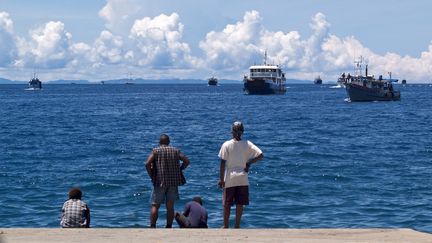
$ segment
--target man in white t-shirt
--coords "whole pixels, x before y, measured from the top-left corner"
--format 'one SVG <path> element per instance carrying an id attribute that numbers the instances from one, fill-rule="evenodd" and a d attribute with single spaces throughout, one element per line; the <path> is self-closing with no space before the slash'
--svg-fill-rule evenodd
<path id="1" fill-rule="evenodd" d="M 224 191 L 223 195 L 224 217 L 224 228 L 229 228 L 229 221 L 231 206 L 235 204 L 236 208 L 235 228 L 240 228 L 240 223 L 244 205 L 249 205 L 249 190 L 248 173 L 250 166 L 263 158 L 263 155 L 261 150 L 251 142 L 247 140 L 241 140 L 241 137 L 244 131 L 243 123 L 237 121 L 233 123 L 231 130 L 233 138 L 223 143 L 218 155 L 221 160 L 220 165 L 220 178 L 218 184 Z"/>

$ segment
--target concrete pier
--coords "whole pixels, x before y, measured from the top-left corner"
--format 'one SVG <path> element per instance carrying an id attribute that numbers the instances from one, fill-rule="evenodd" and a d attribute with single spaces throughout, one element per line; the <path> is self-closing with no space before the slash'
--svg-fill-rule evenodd
<path id="1" fill-rule="evenodd" d="M 421 243 L 432 242 L 432 235 L 409 229 L 147 229 L 125 228 L 107 228 L 73 229 L 31 228 L 0 228 L 0 243 L 32 243 L 36 242 L 51 243 L 65 242 L 78 243 L 98 243 L 117 242 L 126 243 L 149 242 L 174 242 L 178 243 L 191 242 L 261 242 L 278 243 L 282 242 L 303 243 L 328 243 L 332 242 L 343 243 L 349 242 L 356 243 L 372 242 L 413 243 L 417 242 Z"/>

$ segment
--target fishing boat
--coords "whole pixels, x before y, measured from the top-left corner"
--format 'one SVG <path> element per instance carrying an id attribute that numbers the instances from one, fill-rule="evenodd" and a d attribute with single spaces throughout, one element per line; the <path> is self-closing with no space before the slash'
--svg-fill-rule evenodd
<path id="1" fill-rule="evenodd" d="M 218 84 L 218 79 L 214 77 L 212 77 L 208 79 L 208 85 L 211 86 L 217 86 Z"/>
<path id="2" fill-rule="evenodd" d="M 393 83 L 399 81 L 396 79 L 391 79 L 391 72 L 389 72 L 389 79 L 383 79 L 381 74 L 377 80 L 373 75 L 368 75 L 368 65 L 365 66 L 365 75 L 362 75 L 362 64 L 363 58 L 360 58 L 360 60 L 356 62 L 357 68 L 356 75 L 352 76 L 349 74 L 345 78 L 344 82 L 347 93 L 351 102 L 360 101 L 393 101 L 400 100 L 400 91 L 396 91 L 393 86 Z"/>
<path id="3" fill-rule="evenodd" d="M 320 76 L 316 77 L 314 80 L 314 84 L 322 84 L 322 78 L 321 80 Z"/>
<path id="4" fill-rule="evenodd" d="M 34 76 L 28 83 L 28 88 L 25 90 L 34 91 L 41 90 L 42 88 L 42 83 L 36 76 L 35 74 Z"/>
<path id="5" fill-rule="evenodd" d="M 279 65 L 267 64 L 267 53 L 265 53 L 264 63 L 261 65 L 254 65 L 249 67 L 249 76 L 245 75 L 243 79 L 244 85 L 244 90 L 246 94 L 255 95 L 280 94 L 284 94 L 286 91 L 285 83 L 286 81 L 285 74 Z"/>

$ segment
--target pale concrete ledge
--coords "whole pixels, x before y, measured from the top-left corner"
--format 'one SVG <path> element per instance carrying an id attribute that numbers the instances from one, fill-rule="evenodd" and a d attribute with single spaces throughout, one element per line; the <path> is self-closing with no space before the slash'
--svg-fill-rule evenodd
<path id="1" fill-rule="evenodd" d="M 174 242 L 178 243 L 189 242 L 267 242 L 276 243 L 283 242 L 310 243 L 321 243 L 336 242 L 340 243 L 355 242 L 384 242 L 399 243 L 432 242 L 432 235 L 408 229 L 241 229 L 237 230 L 233 229 L 153 229 L 111 228 L 73 229 L 24 228 L 0 228 L 0 243 L 25 243 L 42 242 L 47 243 L 70 242 L 85 243 L 89 242 L 94 243 L 119 242 L 124 243 L 147 242 Z"/>

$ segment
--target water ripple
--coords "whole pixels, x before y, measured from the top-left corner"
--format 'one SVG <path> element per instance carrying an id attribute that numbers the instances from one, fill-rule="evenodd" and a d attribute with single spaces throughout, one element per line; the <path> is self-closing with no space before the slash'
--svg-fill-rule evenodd
<path id="1" fill-rule="evenodd" d="M 180 188 L 181 199 L 176 205 L 176 210 L 182 210 L 183 205 L 194 196 L 201 195 L 208 210 L 210 227 L 220 227 L 222 220 L 221 190 L 217 186 L 219 167 L 218 151 L 223 141 L 230 138 L 230 125 L 235 119 L 245 122 L 245 139 L 250 139 L 263 150 L 265 159 L 252 166 L 250 177 L 251 204 L 246 207 L 242 225 L 251 228 L 364 228 L 368 227 L 409 228 L 432 232 L 431 179 L 432 149 L 430 121 L 432 117 L 430 93 L 432 89 L 416 86 L 402 86 L 403 98 L 400 102 L 345 103 L 346 94 L 343 89 L 332 89 L 328 86 L 291 85 L 286 94 L 281 96 L 248 96 L 242 94 L 240 85 L 222 85 L 216 88 L 199 85 L 73 85 L 47 85 L 43 93 L 24 92 L 21 85 L 2 85 L 2 108 L 0 112 L 0 172 L 1 194 L 0 227 L 58 227 L 61 207 L 71 186 L 80 186 L 84 192 L 84 199 L 91 207 L 93 227 L 146 227 L 149 221 L 151 183 L 144 169 L 144 162 L 152 147 L 157 146 L 159 133 L 169 133 L 173 145 L 178 146 L 192 161 L 185 173 L 188 183 Z M 165 211 L 161 209 L 159 224 L 164 225 Z"/>

